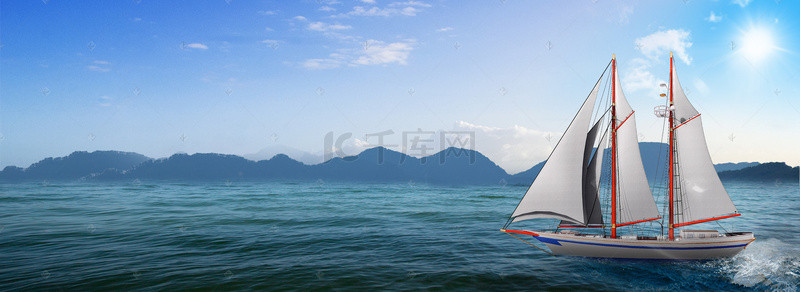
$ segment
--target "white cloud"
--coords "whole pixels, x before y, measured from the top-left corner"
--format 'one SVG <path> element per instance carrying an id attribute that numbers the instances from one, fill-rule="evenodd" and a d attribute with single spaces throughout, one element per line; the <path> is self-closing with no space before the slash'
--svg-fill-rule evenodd
<path id="1" fill-rule="evenodd" d="M 186 44 L 185 47 L 194 49 L 198 49 L 207 50 L 208 48 L 208 46 L 200 43 L 188 43 L 190 44 Z"/>
<path id="2" fill-rule="evenodd" d="M 389 16 L 393 13 L 398 12 L 394 9 L 383 9 L 376 7 L 372 7 L 368 9 L 361 6 L 355 6 L 352 11 L 348 12 L 347 15 L 360 16 Z"/>
<path id="3" fill-rule="evenodd" d="M 334 24 L 329 24 L 321 22 L 313 22 L 308 24 L 308 29 L 311 30 L 325 32 L 327 31 L 344 30 L 352 28 L 352 27 L 348 25 Z"/>
<path id="4" fill-rule="evenodd" d="M 403 65 L 407 64 L 407 59 L 416 44 L 416 40 L 407 40 L 403 42 L 396 42 L 387 44 L 383 42 L 375 40 L 368 40 L 365 44 L 363 54 L 352 62 L 353 64 L 364 65 L 371 65 L 395 63 Z"/>
<path id="5" fill-rule="evenodd" d="M 306 17 L 302 16 L 296 16 L 291 19 L 301 21 L 306 21 L 307 19 Z"/>
<path id="6" fill-rule="evenodd" d="M 371 4 L 375 4 L 377 2 L 374 0 L 359 0 L 363 3 Z"/>
<path id="7" fill-rule="evenodd" d="M 732 3 L 735 4 L 736 4 L 743 8 L 744 7 L 745 7 L 753 0 L 733 0 Z"/>
<path id="8" fill-rule="evenodd" d="M 401 9 L 399 13 L 403 15 L 410 16 L 414 16 L 421 11 L 417 9 L 414 7 L 409 7 L 411 6 Z"/>
<path id="9" fill-rule="evenodd" d="M 325 11 L 329 12 L 337 10 L 336 9 L 330 6 L 323 6 L 318 9 L 320 11 Z"/>
<path id="10" fill-rule="evenodd" d="M 511 174 L 518 173 L 527 170 L 536 164 L 546 159 L 553 147 L 558 141 L 559 134 L 540 131 L 530 129 L 516 125 L 510 128 L 500 128 L 477 125 L 462 121 L 458 121 L 454 127 L 453 131 L 469 131 L 475 133 L 475 149 L 485 155 L 504 169 Z"/>
<path id="11" fill-rule="evenodd" d="M 394 64 L 406 65 L 408 57 L 416 44 L 416 40 L 410 39 L 392 43 L 375 40 L 370 40 L 366 41 L 361 49 L 349 50 L 344 49 L 329 55 L 328 58 L 318 58 L 308 59 L 299 64 L 306 69 L 329 69 L 339 67 L 343 65 L 354 66 L 382 65 L 396 63 Z"/>
<path id="12" fill-rule="evenodd" d="M 666 60 L 667 52 L 673 51 L 677 57 L 685 63 L 690 64 L 692 60 L 686 50 L 693 45 L 690 41 L 690 31 L 671 29 L 669 30 L 664 30 L 636 39 L 636 48 L 647 58 L 635 58 L 630 61 L 629 66 L 621 76 L 623 83 L 625 89 L 631 91 L 642 91 L 647 95 L 657 98 L 659 93 L 659 84 L 665 82 L 664 80 L 657 78 L 650 71 L 654 63 L 660 62 Z"/>
<path id="13" fill-rule="evenodd" d="M 623 88 L 627 91 L 633 92 L 634 91 L 643 91 L 653 97 L 657 97 L 660 83 L 665 81 L 656 78 L 655 75 L 650 72 L 651 66 L 651 62 L 645 59 L 640 58 L 636 58 L 630 61 L 629 69 L 625 70 L 625 74 L 619 74 L 622 76 Z"/>
<path id="14" fill-rule="evenodd" d="M 395 7 L 400 6 L 407 6 L 426 7 L 431 7 L 431 5 L 429 4 L 417 1 L 408 1 L 404 2 L 394 2 L 388 5 L 391 6 Z"/>
<path id="15" fill-rule="evenodd" d="M 694 80 L 694 86 L 697 90 L 700 93 L 705 95 L 706 94 L 709 92 L 709 88 L 706 84 L 702 79 L 697 78 L 697 79 Z"/>
<path id="16" fill-rule="evenodd" d="M 95 60 L 88 66 L 87 67 L 88 70 L 96 72 L 109 72 L 112 70 L 109 68 L 110 62 L 102 60 Z"/>
<path id="17" fill-rule="evenodd" d="M 137 17 L 132 20 L 136 22 L 142 21 L 142 18 Z"/>
<path id="18" fill-rule="evenodd" d="M 337 68 L 342 65 L 343 62 L 339 60 L 331 58 L 321 59 L 308 59 L 301 63 L 301 66 L 307 69 L 315 70 L 328 69 Z"/>
<path id="19" fill-rule="evenodd" d="M 713 23 L 717 23 L 721 21 L 723 16 L 717 15 L 712 11 L 711 10 L 709 17 L 706 18 L 706 20 Z"/>
<path id="20" fill-rule="evenodd" d="M 338 148 L 334 146 L 330 149 L 325 149 L 326 153 L 325 157 L 328 158 L 329 156 L 340 157 L 355 156 L 359 154 L 365 150 L 372 148 L 377 147 L 377 145 L 373 145 L 365 141 L 355 138 L 351 137 L 343 141 Z"/>
<path id="21" fill-rule="evenodd" d="M 280 43 L 280 41 L 271 39 L 266 39 L 261 41 L 262 44 L 265 44 L 269 46 L 274 49 L 277 49 Z"/>
<path id="22" fill-rule="evenodd" d="M 104 96 L 100 96 L 100 100 L 98 104 L 103 107 L 107 107 L 112 105 L 111 102 L 112 98 L 106 95 L 102 95 Z"/>
<path id="23" fill-rule="evenodd" d="M 691 63 L 691 59 L 686 50 L 693 45 L 690 41 L 690 32 L 680 29 L 671 29 L 669 30 L 662 30 L 641 38 L 636 39 L 635 43 L 638 50 L 647 57 L 654 60 L 663 59 L 667 51 L 672 51 L 687 65 Z"/>
<path id="24" fill-rule="evenodd" d="M 438 29 L 435 31 L 440 32 L 444 32 L 451 31 L 454 29 L 451 27 L 445 27 Z"/>
<path id="25" fill-rule="evenodd" d="M 630 16 L 632 15 L 634 11 L 632 6 L 624 6 L 620 8 L 619 13 L 619 17 L 618 22 L 621 23 L 628 23 L 629 21 Z"/>
<path id="26" fill-rule="evenodd" d="M 275 15 L 279 12 L 276 10 L 260 10 L 262 11 L 258 11 L 258 14 L 266 16 L 273 15 Z"/>
<path id="27" fill-rule="evenodd" d="M 111 70 L 108 68 L 102 67 L 94 65 L 91 65 L 87 67 L 90 71 L 101 72 L 108 72 Z"/>
<path id="28" fill-rule="evenodd" d="M 380 16 L 387 17 L 395 15 L 415 16 L 422 11 L 421 8 L 428 8 L 432 6 L 429 4 L 417 1 L 409 1 L 405 2 L 394 2 L 383 8 L 373 6 L 368 8 L 361 6 L 355 6 L 349 13 L 336 15 L 336 17 L 361 16 Z"/>

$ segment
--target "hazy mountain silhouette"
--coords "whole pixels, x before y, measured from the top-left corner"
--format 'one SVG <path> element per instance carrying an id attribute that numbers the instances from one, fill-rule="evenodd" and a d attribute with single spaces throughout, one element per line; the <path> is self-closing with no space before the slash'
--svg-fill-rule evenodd
<path id="1" fill-rule="evenodd" d="M 239 156 L 209 153 L 187 154 L 176 154 L 167 158 L 153 159 L 136 153 L 113 151 L 75 152 L 65 157 L 44 159 L 24 169 L 10 166 L 0 171 L 0 180 L 6 181 L 54 179 L 125 180 L 145 179 L 156 180 L 268 180 L 272 179 L 361 181 L 380 182 L 424 182 L 446 184 L 508 184 L 529 185 L 546 163 L 542 161 L 526 171 L 510 175 L 484 155 L 476 151 L 458 148 L 449 148 L 432 155 L 419 158 L 381 147 L 366 150 L 355 156 L 333 158 L 323 163 L 306 165 L 281 153 L 267 160 L 253 161 Z M 754 180 L 797 179 L 797 168 L 792 168 L 782 163 L 772 163 L 760 165 L 756 163 L 723 163 L 717 169 L 734 169 L 756 164 L 750 167 L 719 173 L 725 179 Z M 648 180 L 655 181 L 665 179 L 668 144 L 644 142 L 639 144 Z M 604 153 L 606 159 L 611 156 L 608 148 Z"/>
<path id="2" fill-rule="evenodd" d="M 513 184 L 526 185 L 530 185 L 541 170 L 546 162 L 546 160 L 535 165 L 531 168 L 527 170 L 510 176 L 507 183 Z"/>
<path id="3" fill-rule="evenodd" d="M 292 158 L 293 159 L 308 165 L 312 165 L 322 163 L 324 160 L 323 155 L 318 155 L 283 145 L 279 144 L 271 145 L 260 150 L 256 153 L 244 155 L 244 158 L 255 161 L 267 160 L 272 158 L 277 155 L 282 154 Z"/>
<path id="4" fill-rule="evenodd" d="M 741 162 L 737 163 L 725 163 L 715 164 L 714 166 L 716 171 L 719 172 L 737 170 L 759 165 L 761 163 L 755 162 Z"/>
<path id="5" fill-rule="evenodd" d="M 761 181 L 772 181 L 797 182 L 800 178 L 800 167 L 791 167 L 782 162 L 771 162 L 769 163 L 765 163 L 754 166 L 736 170 L 720 172 L 719 175 L 722 180 L 738 180 Z"/>
<path id="6" fill-rule="evenodd" d="M 130 169 L 151 159 L 143 155 L 131 152 L 111 151 L 97 151 L 91 152 L 77 151 L 65 157 L 51 158 L 47 158 L 33 164 L 26 169 L 10 166 L 5 168 L 0 174 L 0 179 L 77 179 L 93 173 L 99 173 L 111 169 L 120 171 Z"/>
<path id="7" fill-rule="evenodd" d="M 311 170 L 312 175 L 319 178 L 366 181 L 404 181 L 415 182 L 494 184 L 501 183 L 508 175 L 505 171 L 483 155 L 476 151 L 457 148 L 449 148 L 430 156 L 417 158 L 395 151 L 381 147 L 376 147 L 364 151 L 356 156 L 334 158 L 324 163 L 312 166 Z"/>
<path id="8" fill-rule="evenodd" d="M 168 158 L 147 161 L 126 172 L 124 175 L 132 178 L 147 179 L 181 179 L 194 180 L 217 179 L 226 179 L 235 178 L 253 168 L 256 163 L 239 156 L 208 153 L 200 153 L 192 155 L 180 154 L 175 154 Z M 98 178 L 102 179 L 104 177 L 100 176 Z"/>

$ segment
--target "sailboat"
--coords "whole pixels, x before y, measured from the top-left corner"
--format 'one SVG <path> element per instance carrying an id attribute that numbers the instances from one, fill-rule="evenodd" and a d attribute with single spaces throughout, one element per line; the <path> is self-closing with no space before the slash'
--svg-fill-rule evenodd
<path id="1" fill-rule="evenodd" d="M 669 128 L 668 173 L 668 196 L 664 196 L 665 214 L 661 216 L 646 176 L 640 154 L 634 111 L 626 99 L 620 85 L 615 55 L 610 62 L 611 74 L 610 105 L 594 110 L 606 68 L 533 182 L 501 230 L 536 247 L 517 235 L 531 236 L 549 248 L 551 254 L 588 257 L 646 259 L 708 259 L 734 256 L 755 240 L 752 232 L 720 232 L 716 230 L 692 230 L 683 228 L 696 224 L 734 217 L 740 215 L 722 184 L 713 166 L 704 135 L 701 116 L 688 100 L 677 78 L 672 53 L 670 53 L 669 103 L 656 108 L 656 115 L 665 118 Z M 511 223 L 540 218 L 560 220 L 554 231 L 509 230 Z M 637 225 L 661 223 L 660 234 L 622 234 L 617 231 L 635 230 Z M 600 201 L 606 187 L 610 189 L 610 198 Z M 610 163 L 603 164 L 605 152 L 610 152 Z M 664 234 L 663 222 L 668 224 L 668 234 Z"/>

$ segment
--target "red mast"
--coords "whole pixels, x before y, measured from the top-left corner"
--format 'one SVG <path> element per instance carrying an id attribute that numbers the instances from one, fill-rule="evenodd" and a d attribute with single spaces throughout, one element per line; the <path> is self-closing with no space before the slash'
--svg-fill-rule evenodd
<path id="1" fill-rule="evenodd" d="M 612 192 L 611 201 L 612 208 L 611 209 L 611 238 L 616 238 L 616 213 L 617 209 L 616 196 L 616 130 L 616 108 L 615 104 L 616 82 L 616 64 L 615 55 L 612 53 L 612 106 L 611 110 L 612 116 L 612 123 L 611 127 L 612 133 L 612 175 L 611 188 Z"/>
<path id="2" fill-rule="evenodd" d="M 674 132 L 673 125 L 674 121 L 673 100 L 673 53 L 670 51 L 670 70 L 669 101 L 669 106 L 668 108 L 669 114 L 669 183 L 669 239 L 674 241 L 674 200 L 673 196 L 674 192 L 674 154 L 673 150 Z"/>

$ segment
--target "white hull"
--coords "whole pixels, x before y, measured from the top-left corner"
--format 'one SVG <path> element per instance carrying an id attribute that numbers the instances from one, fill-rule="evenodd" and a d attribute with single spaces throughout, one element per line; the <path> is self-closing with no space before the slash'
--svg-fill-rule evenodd
<path id="1" fill-rule="evenodd" d="M 639 259 L 671 259 L 678 260 L 709 259 L 731 257 L 743 250 L 748 244 L 755 240 L 753 233 L 749 232 L 730 233 L 710 238 L 677 238 L 672 241 L 668 240 L 625 238 L 618 238 L 614 239 L 597 235 L 585 235 L 544 232 L 529 232 L 532 236 L 544 244 L 556 255 L 564 255 L 586 257 Z"/>

